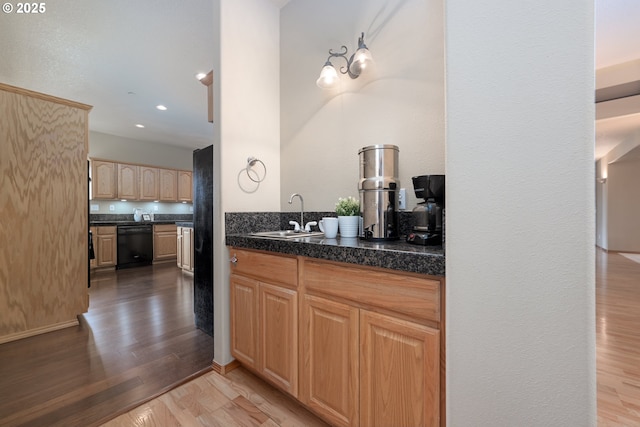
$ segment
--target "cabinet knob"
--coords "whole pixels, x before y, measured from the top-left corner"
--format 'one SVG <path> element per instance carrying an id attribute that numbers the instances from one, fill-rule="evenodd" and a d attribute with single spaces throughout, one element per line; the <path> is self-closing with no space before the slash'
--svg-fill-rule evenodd
<path id="1" fill-rule="evenodd" d="M 230 258 L 230 262 L 234 265 L 236 265 L 238 261 L 238 259 L 235 254 Z"/>

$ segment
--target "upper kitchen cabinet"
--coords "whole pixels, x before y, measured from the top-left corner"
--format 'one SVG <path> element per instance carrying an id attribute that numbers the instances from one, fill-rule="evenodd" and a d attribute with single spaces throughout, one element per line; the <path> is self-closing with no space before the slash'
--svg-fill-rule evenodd
<path id="1" fill-rule="evenodd" d="M 192 202 L 192 190 L 193 186 L 192 181 L 192 172 L 190 171 L 178 170 L 178 201 L 183 202 Z"/>
<path id="2" fill-rule="evenodd" d="M 159 200 L 159 175 L 158 168 L 144 166 L 140 166 L 139 169 L 140 184 L 139 189 L 139 199 L 146 201 L 154 201 Z"/>
<path id="3" fill-rule="evenodd" d="M 0 296 L 0 343 L 11 341 L 71 326 L 78 325 L 78 315 L 88 310 L 88 237 L 89 225 L 87 203 L 88 186 L 87 171 L 88 135 L 88 115 L 90 106 L 8 85 L 0 84 L 0 191 L 0 209 L 2 216 L 0 223 Z M 116 176 L 112 166 L 99 168 L 101 174 Z"/>
<path id="4" fill-rule="evenodd" d="M 178 181 L 177 178 L 177 171 L 172 169 L 159 169 L 160 185 L 160 194 L 159 201 L 177 202 L 178 193 L 177 186 Z"/>
<path id="5" fill-rule="evenodd" d="M 116 180 L 117 164 L 114 162 L 99 160 L 91 160 L 92 174 L 92 195 L 94 199 L 117 199 L 117 189 Z"/>
<path id="6" fill-rule="evenodd" d="M 138 175 L 139 167 L 136 165 L 118 163 L 117 167 L 118 173 L 117 179 L 118 197 L 119 199 L 130 200 L 138 200 Z"/>

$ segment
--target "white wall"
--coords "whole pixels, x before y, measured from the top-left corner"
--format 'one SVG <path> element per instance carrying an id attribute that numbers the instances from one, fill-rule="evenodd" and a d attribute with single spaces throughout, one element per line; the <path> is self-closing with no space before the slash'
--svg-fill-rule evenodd
<path id="1" fill-rule="evenodd" d="M 594 140 L 594 3 L 581 0 L 542 0 L 535 2 L 446 0 L 447 123 L 447 362 L 447 408 L 448 426 L 596 426 L 594 260 L 594 181 L 593 166 Z"/>
<path id="2" fill-rule="evenodd" d="M 443 0 L 293 0 L 282 9 L 280 49 L 281 73 L 281 125 L 282 143 L 281 210 L 296 210 L 299 206 L 287 204 L 290 194 L 297 192 L 304 196 L 306 210 L 333 211 L 337 197 L 358 196 L 359 163 L 358 149 L 375 144 L 393 144 L 399 146 L 399 175 L 401 186 L 407 188 L 407 206 L 410 210 L 416 202 L 410 177 L 415 175 L 444 173 L 444 59 Z M 330 49 L 339 52 L 341 44 L 347 46 L 350 56 L 357 47 L 357 37 L 365 31 L 365 41 L 373 56 L 376 65 L 354 81 L 341 74 L 341 87 L 327 92 L 314 85 Z M 331 61 L 337 69 L 345 66 L 345 61 L 338 58 Z"/>
<path id="3" fill-rule="evenodd" d="M 606 183 L 602 185 L 606 191 L 606 238 L 606 249 L 614 251 L 640 253 L 640 197 L 640 160 L 636 157 L 615 162 L 608 165 L 608 175 Z"/>
<path id="4" fill-rule="evenodd" d="M 224 243 L 224 212 L 278 211 L 280 203 L 280 161 L 279 38 L 279 10 L 272 2 L 264 0 L 219 0 L 214 5 L 213 26 L 220 29 L 218 36 L 219 44 L 213 48 L 214 65 L 214 162 L 216 175 L 214 186 L 215 199 L 214 224 L 214 318 L 215 362 L 223 366 L 231 361 L 229 329 L 229 287 L 228 252 Z M 248 179 L 244 171 L 249 156 L 257 157 L 267 166 L 267 176 L 259 185 Z M 263 178 L 263 170 L 256 168 L 259 178 Z"/>
<path id="5" fill-rule="evenodd" d="M 192 149 L 125 138 L 113 135 L 93 131 L 89 133 L 89 156 L 97 158 L 126 162 L 137 163 L 169 168 L 188 170 L 192 170 L 193 149 Z"/>

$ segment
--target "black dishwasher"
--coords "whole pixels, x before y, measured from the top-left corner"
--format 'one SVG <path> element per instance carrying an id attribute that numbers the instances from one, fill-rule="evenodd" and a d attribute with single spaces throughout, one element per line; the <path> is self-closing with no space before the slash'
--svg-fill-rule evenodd
<path id="1" fill-rule="evenodd" d="M 117 226 L 117 269 L 122 269 L 152 264 L 153 258 L 153 238 L 152 225 L 121 225 Z"/>

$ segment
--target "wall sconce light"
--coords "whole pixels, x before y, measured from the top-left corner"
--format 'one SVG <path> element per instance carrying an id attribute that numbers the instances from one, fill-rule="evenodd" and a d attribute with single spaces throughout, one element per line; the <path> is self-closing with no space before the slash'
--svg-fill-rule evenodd
<path id="1" fill-rule="evenodd" d="M 328 89 L 334 87 L 337 83 L 338 79 L 338 75 L 336 70 L 331 62 L 331 58 L 335 58 L 342 57 L 346 62 L 346 68 L 341 66 L 340 73 L 349 75 L 350 78 L 355 79 L 359 76 L 364 69 L 373 62 L 372 56 L 364 41 L 364 31 L 358 39 L 358 50 L 347 59 L 348 48 L 343 45 L 340 52 L 333 52 L 332 48 L 329 51 L 329 56 L 326 61 L 316 82 L 317 86 L 323 89 Z"/>

